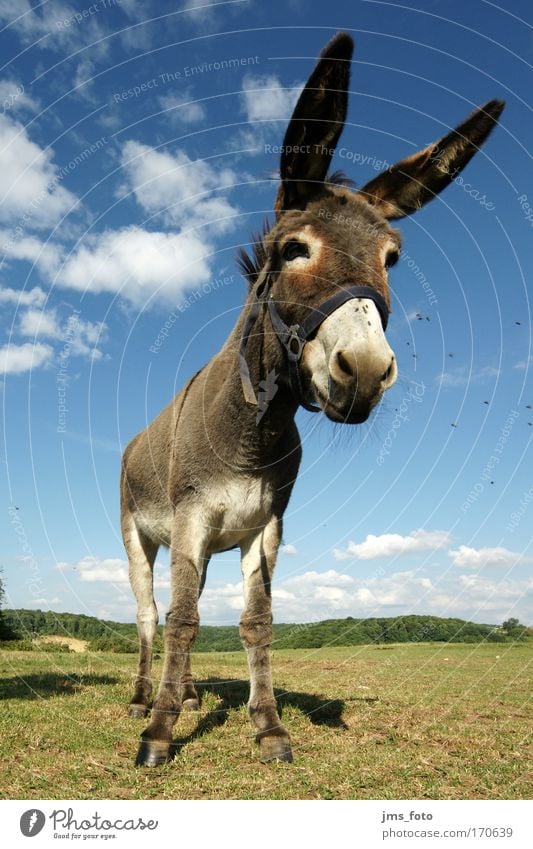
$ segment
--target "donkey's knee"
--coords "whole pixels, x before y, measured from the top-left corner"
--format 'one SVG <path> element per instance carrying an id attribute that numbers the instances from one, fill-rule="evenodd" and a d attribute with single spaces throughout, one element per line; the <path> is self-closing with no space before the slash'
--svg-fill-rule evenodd
<path id="1" fill-rule="evenodd" d="M 165 650 L 168 650 L 167 646 L 171 645 L 171 650 L 179 654 L 187 655 L 197 635 L 199 627 L 199 617 L 197 613 L 193 613 L 186 615 L 171 608 L 168 612 L 166 618 L 165 641 Z"/>
<path id="2" fill-rule="evenodd" d="M 263 616 L 251 617 L 243 614 L 240 621 L 240 635 L 245 648 L 249 649 L 267 647 L 271 644 L 273 635 L 272 626 L 272 614 Z"/>

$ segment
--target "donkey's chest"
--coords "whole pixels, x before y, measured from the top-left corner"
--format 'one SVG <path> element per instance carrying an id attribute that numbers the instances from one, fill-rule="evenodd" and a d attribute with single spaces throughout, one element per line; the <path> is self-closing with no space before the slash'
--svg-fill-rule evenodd
<path id="1" fill-rule="evenodd" d="M 273 501 L 273 488 L 261 479 L 243 477 L 233 478 L 228 481 L 214 485 L 205 503 L 205 513 L 209 528 L 209 543 L 208 548 L 211 553 L 236 546 L 253 533 L 262 529 L 271 516 Z"/>

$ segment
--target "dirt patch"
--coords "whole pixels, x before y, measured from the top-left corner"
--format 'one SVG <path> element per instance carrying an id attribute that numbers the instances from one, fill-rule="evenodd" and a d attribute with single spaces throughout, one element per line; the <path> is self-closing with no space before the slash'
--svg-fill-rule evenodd
<path id="1" fill-rule="evenodd" d="M 41 645 L 48 643 L 64 644 L 68 646 L 70 650 L 79 653 L 85 651 L 89 641 L 58 635 L 47 635 L 35 639 L 33 642 L 36 644 Z"/>

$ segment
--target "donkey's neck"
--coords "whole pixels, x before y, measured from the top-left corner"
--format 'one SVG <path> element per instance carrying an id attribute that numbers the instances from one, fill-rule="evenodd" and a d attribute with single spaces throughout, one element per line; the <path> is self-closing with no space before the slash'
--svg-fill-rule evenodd
<path id="1" fill-rule="evenodd" d="M 239 367 L 239 349 L 246 318 L 253 304 L 250 297 L 234 329 L 219 353 L 206 368 L 206 382 L 209 387 L 209 416 L 219 429 L 217 443 L 233 460 L 234 465 L 245 470 L 258 470 L 280 461 L 286 449 L 287 434 L 295 435 L 294 417 L 298 407 L 298 401 L 290 390 L 286 377 L 287 367 L 283 351 L 273 332 L 267 310 L 263 307 L 252 330 L 246 349 L 246 356 L 251 380 L 258 402 L 258 406 L 248 403 L 244 396 Z"/>

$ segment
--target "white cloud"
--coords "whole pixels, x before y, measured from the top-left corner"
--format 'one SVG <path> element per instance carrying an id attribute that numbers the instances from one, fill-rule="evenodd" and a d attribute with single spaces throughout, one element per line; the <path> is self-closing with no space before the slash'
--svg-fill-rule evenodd
<path id="1" fill-rule="evenodd" d="M 408 614 L 450 616 L 498 624 L 510 615 L 515 615 L 525 622 L 533 622 L 533 580 L 500 582 L 481 579 L 477 576 L 467 575 L 431 579 L 413 570 L 399 572 L 383 577 L 356 579 L 332 569 L 325 572 L 308 572 L 274 584 L 272 593 L 275 622 L 299 623 L 319 621 L 327 618 L 362 617 L 391 617 Z M 242 584 L 228 584 L 209 588 L 209 582 L 200 600 L 201 621 L 213 623 L 235 623 L 242 608 Z"/>
<path id="2" fill-rule="evenodd" d="M 53 311 L 49 311 L 34 309 L 30 309 L 20 315 L 18 331 L 21 335 L 33 337 L 42 336 L 57 338 L 61 332 L 57 318 L 57 314 Z"/>
<path id="3" fill-rule="evenodd" d="M 0 349 L 0 375 L 15 374 L 20 374 L 46 365 L 53 357 L 53 348 L 46 344 L 40 344 L 24 343 L 20 345 L 14 344 L 3 345 Z"/>
<path id="4" fill-rule="evenodd" d="M 57 179 L 57 169 L 52 160 L 52 153 L 41 148 L 30 139 L 24 127 L 4 115 L 0 115 L 0 222 L 12 225 L 14 221 L 24 227 L 37 228 L 53 226 L 76 202 L 76 196 L 60 185 Z M 16 238 L 8 239 L 9 246 L 13 242 L 16 251 Z"/>
<path id="5" fill-rule="evenodd" d="M 24 86 L 18 81 L 5 79 L 0 81 L 0 104 L 2 111 L 7 113 L 22 110 L 33 112 L 39 110 L 39 104 L 25 91 Z"/>
<path id="6" fill-rule="evenodd" d="M 29 603 L 33 606 L 38 606 L 42 608 L 47 608 L 57 604 L 61 603 L 61 599 L 59 597 L 55 597 L 51 599 L 47 599 L 43 597 L 39 598 L 31 599 Z"/>
<path id="7" fill-rule="evenodd" d="M 486 366 L 479 369 L 468 372 L 465 367 L 460 367 L 452 372 L 443 372 L 437 378 L 437 382 L 444 388 L 452 388 L 465 386 L 473 383 L 477 384 L 492 381 L 499 376 L 499 369 L 492 366 Z"/>
<path id="8" fill-rule="evenodd" d="M 459 580 L 459 586 L 457 594 L 448 600 L 448 609 L 452 612 L 464 611 L 470 608 L 478 608 L 488 614 L 488 621 L 499 623 L 512 614 L 528 623 L 533 621 L 533 579 L 517 581 L 510 580 L 498 581 L 492 580 L 476 575 L 460 575 Z"/>
<path id="9" fill-rule="evenodd" d="M 275 582 L 272 589 L 274 617 L 277 622 L 313 622 L 328 618 L 361 617 L 391 617 L 408 614 L 450 616 L 497 624 L 512 615 L 526 622 L 533 622 L 533 579 L 496 581 L 475 575 L 457 575 L 453 573 L 430 577 L 415 570 L 407 570 L 377 577 L 355 578 L 333 569 L 322 572 L 311 571 Z M 88 555 L 75 564 L 57 563 L 59 570 L 76 569 L 85 588 L 86 607 L 96 610 L 102 602 L 102 588 L 111 598 L 110 587 L 116 587 L 113 599 L 119 594 L 129 598 L 127 560 L 118 558 L 101 559 Z M 209 576 L 199 604 L 201 621 L 205 624 L 237 623 L 243 607 L 243 582 L 212 583 Z M 155 584 L 158 606 L 163 614 L 170 584 L 167 568 L 156 563 Z M 133 617 L 123 609 L 108 610 L 107 618 Z"/>
<path id="10" fill-rule="evenodd" d="M 40 287 L 35 287 L 30 290 L 16 290 L 8 287 L 0 288 L 0 303 L 12 303 L 21 306 L 41 306 L 46 301 L 46 294 Z"/>
<path id="11" fill-rule="evenodd" d="M 82 320 L 77 313 L 72 313 L 66 318 L 60 318 L 56 309 L 45 310 L 29 309 L 21 314 L 17 330 L 21 335 L 35 338 L 42 337 L 58 341 L 68 348 L 68 355 L 87 357 L 93 360 L 101 359 L 104 355 L 95 345 L 105 341 L 107 326 L 102 323 L 96 323 Z"/>
<path id="12" fill-rule="evenodd" d="M 205 242 L 194 234 L 176 234 L 161 232 L 149 232 L 139 227 L 133 226 L 116 231 L 107 231 L 99 235 L 86 238 L 76 253 L 71 256 L 58 274 L 57 283 L 81 291 L 116 293 L 136 306 L 143 306 L 151 295 L 155 295 L 158 300 L 175 304 L 181 293 L 188 288 L 208 282 L 211 277 Z"/>
<path id="13" fill-rule="evenodd" d="M 122 164 L 128 187 L 144 211 L 151 215 L 160 215 L 166 224 L 184 226 L 188 229 L 207 224 L 212 232 L 224 233 L 236 225 L 234 216 L 239 212 L 219 192 L 232 186 L 237 178 L 232 170 L 224 167 L 217 168 L 208 162 L 190 159 L 184 151 L 178 151 L 174 154 L 164 151 L 157 151 L 146 145 L 133 141 L 125 143 L 122 158 Z"/>
<path id="14" fill-rule="evenodd" d="M 50 242 L 44 242 L 34 236 L 25 236 L 21 238 L 12 238 L 9 230 L 0 230 L 0 244 L 6 258 L 11 259 L 30 262 L 42 271 L 46 276 L 51 276 L 58 267 L 61 257 L 61 250 L 58 246 Z"/>
<path id="15" fill-rule="evenodd" d="M 291 556 L 295 556 L 298 555 L 298 551 L 296 547 L 292 544 L 288 543 L 290 544 L 285 544 L 281 546 L 281 550 L 280 548 L 281 553 Z"/>
<path id="16" fill-rule="evenodd" d="M 100 559 L 93 556 L 86 556 L 73 565 L 73 568 L 78 570 L 79 575 L 81 582 L 92 583 L 122 584 L 129 585 L 128 563 L 126 559 L 112 558 Z M 168 577 L 166 578 L 156 575 L 154 582 L 154 586 L 159 589 L 170 587 L 170 581 Z M 57 563 L 57 568 L 64 570 L 69 566 L 65 562 Z M 155 568 L 158 569 L 160 565 L 156 561 Z"/>
<path id="17" fill-rule="evenodd" d="M 76 563 L 76 567 L 79 571 L 80 580 L 83 582 L 107 582 L 115 584 L 129 583 L 128 569 L 128 565 L 127 561 L 120 559 L 109 558 L 101 560 L 91 556 L 86 556 Z M 62 566 L 64 569 L 64 562 Z"/>
<path id="18" fill-rule="evenodd" d="M 472 569 L 495 566 L 502 567 L 518 565 L 522 563 L 526 563 L 533 562 L 533 557 L 525 557 L 521 554 L 502 547 L 485 547 L 477 549 L 469 547 L 465 545 L 461 545 L 457 550 L 449 550 L 449 555 L 452 559 L 453 565 L 464 568 L 472 568 Z"/>
<path id="19" fill-rule="evenodd" d="M 24 43 L 51 50 L 63 51 L 99 41 L 104 33 L 98 19 L 99 15 L 106 7 L 95 2 L 90 8 L 94 11 L 79 19 L 75 18 L 83 12 L 57 0 L 52 3 L 41 3 L 34 8 L 29 0 L 1 0 L 0 5 L 0 21 L 9 26 L 11 32 L 16 32 Z M 107 45 L 94 44 L 94 50 L 101 55 L 107 50 Z"/>
<path id="20" fill-rule="evenodd" d="M 158 97 L 159 104 L 163 109 L 167 110 L 165 117 L 170 119 L 174 123 L 179 124 L 190 125 L 204 121 L 207 116 L 207 112 L 203 104 L 194 100 L 193 96 L 189 90 L 179 95 L 169 94 Z"/>
<path id="21" fill-rule="evenodd" d="M 254 75 L 248 74 L 243 78 L 242 87 L 242 106 L 248 121 L 252 123 L 259 121 L 269 121 L 282 119 L 289 120 L 300 93 L 302 85 L 298 84 L 287 89 L 282 86 L 278 78 L 274 75 Z"/>
<path id="22" fill-rule="evenodd" d="M 450 543 L 450 533 L 443 531 L 427 531 L 420 529 L 411 532 L 408 536 L 402 536 L 398 534 L 368 535 L 363 543 L 349 542 L 346 549 L 334 549 L 333 553 L 336 560 L 341 560 L 352 558 L 364 560 L 401 555 L 415 552 L 436 550 L 444 547 Z"/>

